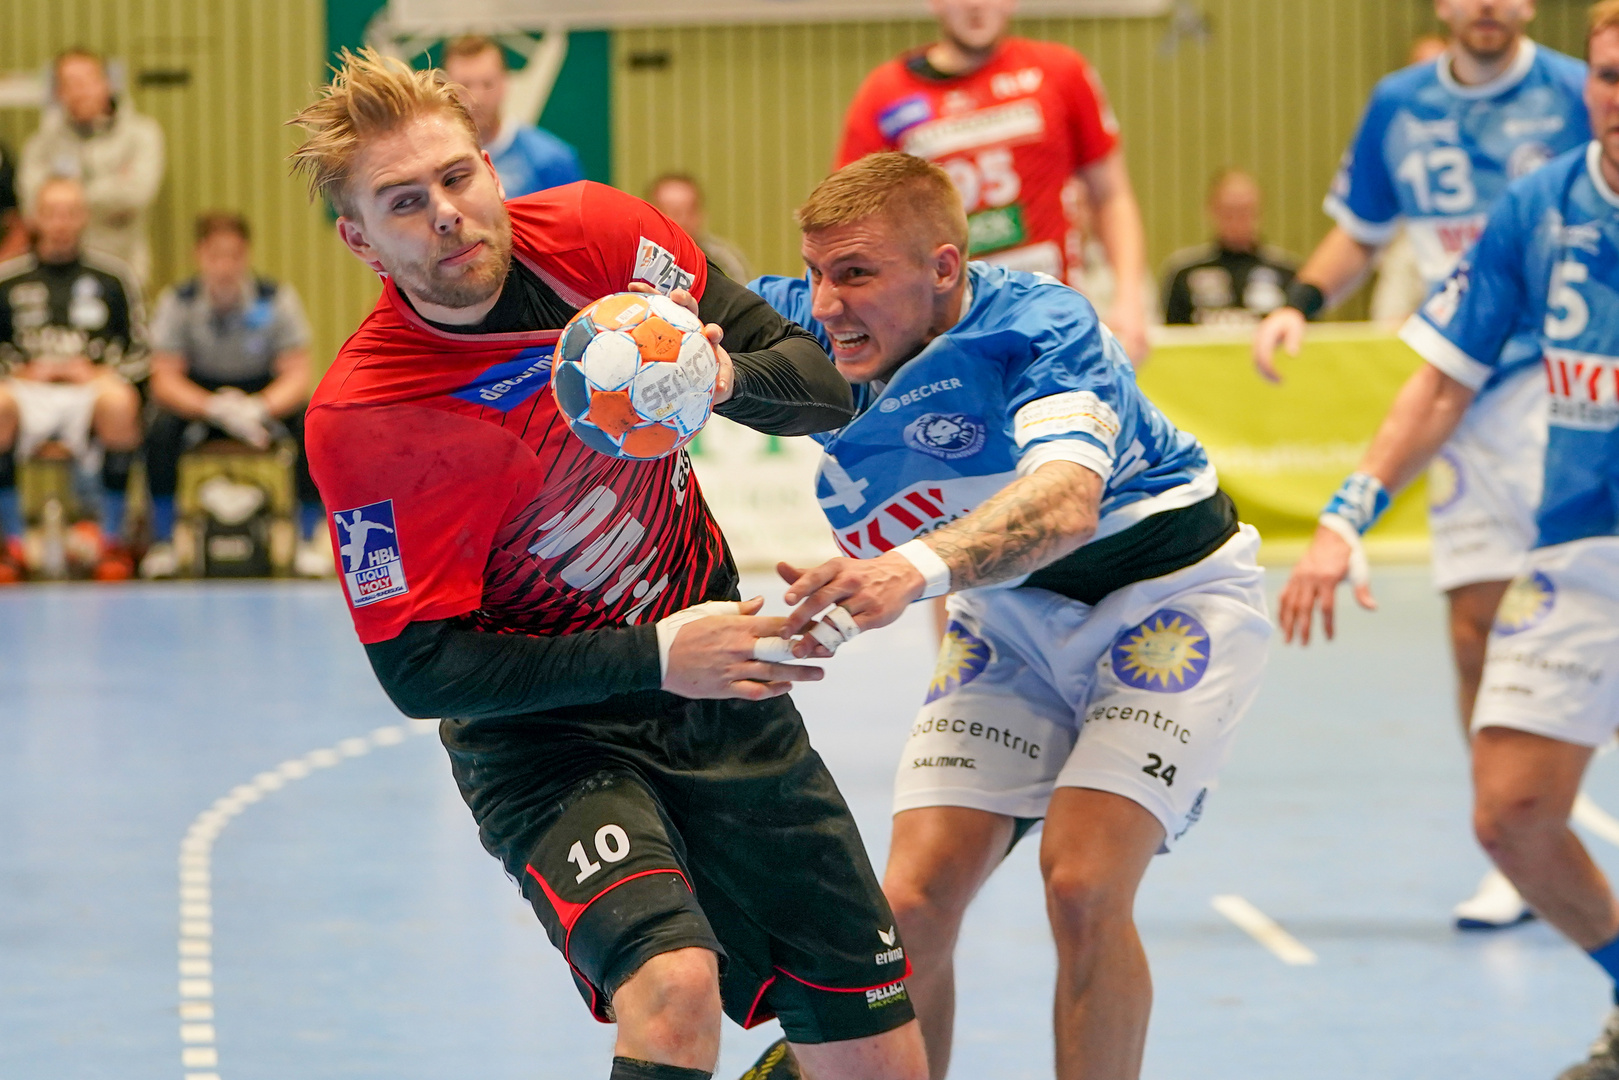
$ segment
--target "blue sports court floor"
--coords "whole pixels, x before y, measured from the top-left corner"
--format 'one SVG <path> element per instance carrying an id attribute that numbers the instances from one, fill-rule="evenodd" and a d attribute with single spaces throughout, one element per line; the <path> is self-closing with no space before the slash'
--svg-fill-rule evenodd
<path id="1" fill-rule="evenodd" d="M 528 908 L 480 846 L 435 739 L 403 722 L 376 687 L 334 585 L 37 587 L 0 595 L 0 1070 L 6 1080 L 215 1076 L 228 1080 L 592 1077 L 605 1075 L 612 1030 L 591 1022 Z M 1206 816 L 1178 850 L 1152 867 L 1138 909 L 1157 984 L 1145 1075 L 1162 1080 L 1549 1078 L 1580 1055 L 1605 1013 L 1605 984 L 1595 967 L 1539 924 L 1487 937 L 1451 932 L 1447 913 L 1485 866 L 1468 837 L 1465 775 L 1438 604 L 1417 567 L 1380 570 L 1381 613 L 1349 616 L 1335 646 L 1275 652 L 1267 685 Z M 961 948 L 962 997 L 954 1077 L 1049 1078 L 1049 996 L 1053 965 L 1034 857 L 1029 843 L 1014 853 L 973 909 Z M 816 741 L 849 797 L 879 866 L 886 852 L 888 784 L 906 726 L 932 664 L 924 611 L 845 648 L 827 681 L 798 695 Z M 1210 906 L 1217 895 L 1238 895 L 1279 922 L 1316 960 L 1288 965 Z M 720 1077 L 738 1075 L 774 1032 L 727 1030 Z M 1619 811 L 1619 768 L 1599 758 L 1587 790 L 1597 803 Z M 1619 867 L 1619 850 L 1586 834 L 1604 865 Z"/>

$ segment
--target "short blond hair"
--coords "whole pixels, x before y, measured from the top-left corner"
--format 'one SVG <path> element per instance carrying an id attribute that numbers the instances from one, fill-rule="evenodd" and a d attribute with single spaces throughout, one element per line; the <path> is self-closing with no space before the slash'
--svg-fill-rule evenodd
<path id="1" fill-rule="evenodd" d="M 880 215 L 902 226 L 904 232 L 925 244 L 924 257 L 940 244 L 953 244 L 966 256 L 968 247 L 968 223 L 961 199 L 947 173 L 935 164 L 898 151 L 869 154 L 831 174 L 817 186 L 794 216 L 801 229 L 806 234 Z"/>
<path id="2" fill-rule="evenodd" d="M 1589 60 L 1591 42 L 1597 34 L 1610 29 L 1619 29 L 1619 0 L 1600 0 L 1600 2 L 1593 4 L 1588 13 L 1588 29 L 1586 45 L 1586 55 Z"/>
<path id="3" fill-rule="evenodd" d="M 439 69 L 416 71 L 402 61 L 363 47 L 357 54 L 344 47 L 330 83 L 323 87 L 317 100 L 286 123 L 304 128 L 306 139 L 290 156 L 293 172 L 305 174 L 312 198 L 323 196 L 340 214 L 352 216 L 353 206 L 346 189 L 353 163 L 368 138 L 393 130 L 419 116 L 435 113 L 447 114 L 465 127 L 475 147 L 478 143 L 477 126 L 455 92 L 455 86 Z"/>

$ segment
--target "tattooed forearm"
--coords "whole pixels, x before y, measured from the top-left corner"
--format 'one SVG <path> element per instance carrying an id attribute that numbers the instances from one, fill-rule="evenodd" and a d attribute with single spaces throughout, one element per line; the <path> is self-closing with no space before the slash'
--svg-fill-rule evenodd
<path id="1" fill-rule="evenodd" d="M 1075 463 L 1056 460 L 1013 482 L 967 516 L 933 532 L 923 539 L 951 569 L 951 589 L 956 590 L 997 583 L 1039 569 L 1079 548 L 1095 531 L 1103 482 L 1097 474 Z"/>

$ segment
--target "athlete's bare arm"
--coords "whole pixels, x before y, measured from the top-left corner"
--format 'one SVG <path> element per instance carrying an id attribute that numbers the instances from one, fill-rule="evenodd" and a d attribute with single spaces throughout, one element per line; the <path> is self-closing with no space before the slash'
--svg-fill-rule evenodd
<path id="1" fill-rule="evenodd" d="M 1096 531 L 1103 480 L 1093 471 L 1070 461 L 1051 461 L 1012 483 L 968 514 L 922 539 L 949 567 L 951 591 L 1003 582 L 1049 565 L 1083 545 Z M 862 630 L 888 625 L 924 592 L 926 583 L 920 571 L 903 555 L 891 552 L 872 559 L 835 558 L 807 571 L 779 563 L 778 571 L 789 584 L 785 600 L 798 605 L 783 628 L 787 634 L 797 634 L 822 610 L 834 603 L 846 608 Z M 809 644 L 803 646 L 804 655 L 828 655 Z"/>
<path id="2" fill-rule="evenodd" d="M 1296 277 L 1296 282 L 1317 287 L 1324 295 L 1326 309 L 1340 302 L 1360 284 L 1369 270 L 1379 249 L 1359 242 L 1338 226 L 1334 226 L 1318 245 Z M 1269 381 L 1280 382 L 1280 375 L 1274 363 L 1278 347 L 1295 357 L 1302 346 L 1307 318 L 1297 307 L 1285 306 L 1276 309 L 1259 324 L 1253 340 L 1253 360 L 1260 374 Z"/>
<path id="3" fill-rule="evenodd" d="M 1388 492 L 1396 492 L 1414 479 L 1455 430 L 1476 392 L 1426 363 L 1402 387 L 1360 464 L 1359 470 L 1377 478 Z M 1281 595 L 1278 619 L 1286 642 L 1291 643 L 1296 635 L 1303 646 L 1309 644 L 1313 612 L 1320 606 L 1323 632 L 1329 640 L 1334 636 L 1335 587 L 1348 575 L 1351 549 L 1347 540 L 1326 527 L 1318 527 L 1308 550 L 1293 571 Z M 1373 607 L 1370 589 L 1364 586 L 1357 590 L 1357 599 L 1364 607 Z"/>
<path id="4" fill-rule="evenodd" d="M 1142 284 L 1145 272 L 1145 249 L 1144 226 L 1122 150 L 1115 150 L 1105 158 L 1080 171 L 1077 175 L 1085 187 L 1092 207 L 1096 233 L 1106 252 L 1115 280 L 1114 302 L 1105 319 L 1133 361 L 1139 364 L 1149 352 Z"/>

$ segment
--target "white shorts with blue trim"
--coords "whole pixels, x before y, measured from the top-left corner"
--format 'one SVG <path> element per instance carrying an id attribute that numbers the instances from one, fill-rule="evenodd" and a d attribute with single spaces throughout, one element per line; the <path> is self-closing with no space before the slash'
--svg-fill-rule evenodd
<path id="1" fill-rule="evenodd" d="M 983 589 L 950 596 L 948 631 L 926 702 L 916 716 L 896 777 L 895 812 L 942 805 L 965 807 L 1021 818 L 1043 818 L 1055 787 L 1088 788 L 1117 794 L 1141 805 L 1163 825 L 1166 849 L 1196 821 L 1231 748 L 1236 726 L 1254 699 L 1265 667 L 1271 626 L 1266 610 L 1257 531 L 1245 525 L 1224 546 L 1194 565 L 1117 590 L 1093 607 L 1043 589 Z"/>
<path id="2" fill-rule="evenodd" d="M 1434 584 L 1442 592 L 1473 583 L 1512 580 L 1524 571 L 1526 557 L 1536 538 L 1535 512 L 1540 498 L 1547 433 L 1547 399 L 1540 367 L 1525 370 L 1476 400 L 1454 434 L 1435 458 L 1428 473 L 1429 516 Z"/>
<path id="3" fill-rule="evenodd" d="M 1596 747 L 1605 744 L 1619 728 L 1619 538 L 1600 536 L 1531 551 L 1526 572 L 1511 585 L 1499 609 L 1489 645 L 1472 728 L 1503 727 L 1530 732 L 1577 745 Z"/>

